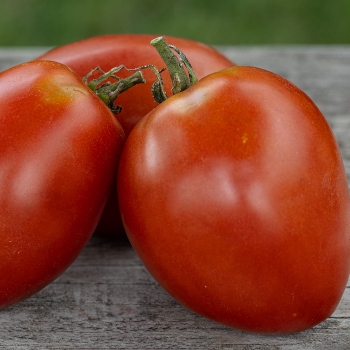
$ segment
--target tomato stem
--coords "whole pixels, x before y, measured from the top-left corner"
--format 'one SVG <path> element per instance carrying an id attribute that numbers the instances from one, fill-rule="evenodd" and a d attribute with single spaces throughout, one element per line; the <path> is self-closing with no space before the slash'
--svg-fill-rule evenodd
<path id="1" fill-rule="evenodd" d="M 150 44 L 155 47 L 155 48 L 163 60 L 167 67 L 171 78 L 173 87 L 172 92 L 174 95 L 185 90 L 198 81 L 197 77 L 193 70 L 191 65 L 187 58 L 179 49 L 172 45 L 168 45 L 164 37 L 159 37 L 152 40 Z M 179 57 L 176 56 L 172 50 L 179 54 Z M 185 70 L 183 66 L 185 66 L 188 72 L 188 77 Z"/>
<path id="2" fill-rule="evenodd" d="M 192 85 L 198 81 L 197 77 L 193 69 L 191 64 L 187 58 L 182 51 L 181 51 L 176 47 L 173 45 L 168 45 L 169 47 L 179 54 L 180 63 L 183 63 L 185 66 L 188 72 L 189 77 L 190 85 Z"/>
<path id="3" fill-rule="evenodd" d="M 111 111 L 117 114 L 121 112 L 122 108 L 115 105 L 115 101 L 119 94 L 125 91 L 135 85 L 141 83 L 145 83 L 141 70 L 146 68 L 151 70 L 155 74 L 157 79 L 151 87 L 153 96 L 157 103 L 161 103 L 169 98 L 165 91 L 161 74 L 165 69 L 158 71 L 157 67 L 153 65 L 147 65 L 132 69 L 128 69 L 123 65 L 113 68 L 108 72 L 104 72 L 99 66 L 93 70 L 83 78 L 84 83 L 109 107 Z M 172 45 L 168 45 L 163 37 L 159 37 L 151 40 L 151 45 L 154 46 L 166 65 L 168 69 L 173 85 L 172 92 L 174 95 L 185 90 L 198 81 L 190 63 L 185 55 L 179 49 Z M 114 75 L 123 69 L 130 71 L 138 71 L 124 80 Z M 88 82 L 89 77 L 96 71 L 100 72 L 101 76 Z M 106 80 L 110 78 L 117 80 L 114 84 Z M 172 50 L 174 50 L 179 56 L 178 58 Z M 187 68 L 188 76 L 184 67 Z"/>

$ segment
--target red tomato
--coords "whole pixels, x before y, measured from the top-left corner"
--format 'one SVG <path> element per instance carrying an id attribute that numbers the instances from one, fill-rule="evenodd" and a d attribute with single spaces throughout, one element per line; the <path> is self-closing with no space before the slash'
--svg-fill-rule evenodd
<path id="1" fill-rule="evenodd" d="M 159 69 L 165 66 L 162 60 L 154 48 L 150 45 L 150 41 L 156 37 L 155 35 L 110 35 L 94 37 L 56 48 L 37 58 L 60 62 L 70 67 L 81 77 L 86 76 L 90 71 L 98 66 L 104 71 L 108 71 L 112 68 L 123 64 L 128 68 L 136 68 L 144 65 L 153 64 Z M 125 132 L 127 137 L 137 122 L 158 105 L 152 97 L 151 86 L 156 79 L 154 73 L 147 69 L 143 73 L 147 84 L 141 84 L 120 95 L 117 100 L 117 104 L 123 106 L 123 110 L 117 117 Z M 198 42 L 174 37 L 167 37 L 168 42 L 182 50 L 190 61 L 199 79 L 209 74 L 231 66 L 235 64 L 213 48 Z M 119 212 L 117 197 L 117 189 L 114 188 L 97 230 L 99 234 L 120 235 L 125 234 Z M 169 95 L 172 85 L 169 75 L 165 72 L 163 76 L 165 88 Z M 121 79 L 131 74 L 124 70 L 117 74 Z"/>
<path id="2" fill-rule="evenodd" d="M 330 316 L 340 301 L 349 276 L 350 258 L 350 207 L 348 187 L 341 156 L 335 139 L 329 126 L 320 111 L 302 91 L 286 80 L 274 74 L 257 68 L 245 67 L 233 67 L 206 77 L 185 91 L 168 99 L 150 113 L 134 128 L 123 149 L 118 172 L 118 189 L 121 214 L 130 241 L 143 262 L 155 279 L 178 301 L 195 312 L 217 322 L 246 331 L 261 333 L 287 333 L 301 331 L 312 327 Z"/>
<path id="3" fill-rule="evenodd" d="M 20 65 L 0 73 L 0 126 L 0 197 L 0 309 L 25 299 L 43 288 L 64 272 L 75 259 L 88 241 L 98 222 L 115 178 L 116 168 L 125 138 L 122 128 L 113 115 L 97 96 L 90 91 L 78 76 L 65 66 L 56 62 L 37 61 Z"/>

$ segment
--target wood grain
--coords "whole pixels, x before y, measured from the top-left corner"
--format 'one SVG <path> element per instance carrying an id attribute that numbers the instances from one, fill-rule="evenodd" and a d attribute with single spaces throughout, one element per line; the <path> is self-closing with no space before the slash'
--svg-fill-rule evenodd
<path id="1" fill-rule="evenodd" d="M 126 242 L 119 242 L 93 237 L 80 256 L 66 272 L 53 283 L 32 297 L 16 305 L 6 308 L 0 312 L 0 349 L 32 350 L 37 349 L 255 349 L 281 349 L 290 350 L 313 349 L 350 349 L 350 282 L 339 305 L 331 317 L 312 329 L 296 334 L 276 336 L 265 336 L 247 333 L 225 327 L 205 319 L 184 308 L 165 292 L 153 279 L 145 269 L 130 245 Z M 221 47 L 220 50 L 240 65 L 250 65 L 270 70 L 287 78 L 306 92 L 316 103 L 329 121 L 339 144 L 348 178 L 350 181 L 350 47 L 332 46 L 310 47 L 279 46 L 275 47 Z M 0 71 L 32 59 L 46 50 L 45 48 L 29 49 L 0 49 Z"/>

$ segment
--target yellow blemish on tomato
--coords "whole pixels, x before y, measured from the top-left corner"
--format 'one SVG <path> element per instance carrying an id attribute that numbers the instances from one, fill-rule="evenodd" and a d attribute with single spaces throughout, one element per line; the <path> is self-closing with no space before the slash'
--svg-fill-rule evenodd
<path id="1" fill-rule="evenodd" d="M 243 143 L 245 144 L 248 140 L 247 132 L 246 134 L 245 132 L 242 138 Z"/>
<path id="2" fill-rule="evenodd" d="M 82 86 L 81 86 L 74 81 L 70 81 L 67 75 L 56 74 L 42 80 L 38 83 L 38 87 L 43 97 L 42 101 L 48 104 L 66 103 L 78 97 L 78 95 L 83 96 L 88 95 L 88 91 Z"/>
<path id="3" fill-rule="evenodd" d="M 294 312 L 293 317 L 296 317 L 298 315 L 295 313 Z"/>

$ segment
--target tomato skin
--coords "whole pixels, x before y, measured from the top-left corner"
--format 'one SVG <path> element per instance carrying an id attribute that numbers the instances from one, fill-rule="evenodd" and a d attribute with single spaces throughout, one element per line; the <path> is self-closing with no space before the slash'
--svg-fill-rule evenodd
<path id="1" fill-rule="evenodd" d="M 350 258 L 350 203 L 346 176 L 337 143 L 327 122 L 313 102 L 298 88 L 286 80 L 272 73 L 253 67 L 233 67 L 206 77 L 187 90 L 167 100 L 151 112 L 134 128 L 123 149 L 118 172 L 118 191 L 121 214 L 128 237 L 145 266 L 162 287 L 182 304 L 197 313 L 217 322 L 245 331 L 268 334 L 298 332 L 312 327 L 330 316 L 340 301 L 349 276 Z"/>
<path id="2" fill-rule="evenodd" d="M 157 35 L 125 34 L 93 37 L 56 48 L 37 58 L 60 62 L 70 67 L 81 77 L 85 76 L 92 70 L 98 66 L 104 71 L 108 71 L 112 68 L 122 64 L 129 68 L 136 68 L 144 65 L 153 64 L 159 69 L 165 66 L 157 51 L 149 44 Z M 117 117 L 125 132 L 127 137 L 135 125 L 149 112 L 158 106 L 152 97 L 151 86 L 156 79 L 154 73 L 146 68 L 143 72 L 146 83 L 135 86 L 118 97 L 117 104 L 123 107 L 123 111 Z M 182 50 L 190 61 L 199 79 L 209 74 L 236 65 L 213 48 L 198 42 L 169 36 L 165 38 L 168 42 Z M 116 187 L 114 188 L 96 232 L 101 235 L 117 236 L 121 237 L 125 234 L 119 212 Z M 162 75 L 167 93 L 171 97 L 171 81 L 168 73 L 164 71 Z M 128 77 L 131 73 L 124 70 L 117 74 L 122 78 Z M 92 78 L 98 76 L 97 72 Z"/>
<path id="3" fill-rule="evenodd" d="M 37 292 L 63 273 L 76 258 L 88 241 L 97 225 L 109 195 L 116 173 L 116 168 L 125 138 L 124 132 L 114 116 L 96 95 L 89 90 L 78 76 L 67 67 L 56 62 L 36 61 L 20 65 L 0 73 L 0 104 L 1 108 L 0 119 L 0 194 L 0 309 L 21 301 Z"/>

